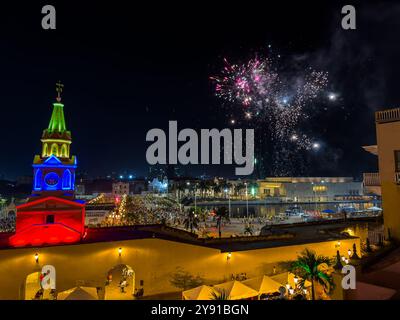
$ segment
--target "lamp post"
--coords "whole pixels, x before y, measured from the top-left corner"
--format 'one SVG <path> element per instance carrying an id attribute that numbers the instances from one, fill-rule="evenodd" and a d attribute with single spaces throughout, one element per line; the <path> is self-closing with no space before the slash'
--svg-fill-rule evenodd
<path id="1" fill-rule="evenodd" d="M 225 190 L 225 192 L 228 196 L 228 214 L 230 220 L 231 217 L 231 208 L 230 195 L 230 191 L 227 187 Z"/>
<path id="2" fill-rule="evenodd" d="M 247 182 L 245 182 L 246 192 L 246 212 L 247 218 L 249 217 L 248 206 L 248 189 Z"/>
<path id="3" fill-rule="evenodd" d="M 194 189 L 194 194 L 195 208 L 195 212 L 197 212 L 197 202 L 196 193 L 197 189 L 196 191 L 197 184 L 195 182 Z"/>
<path id="4" fill-rule="evenodd" d="M 195 209 L 195 213 L 197 210 L 197 203 L 196 192 L 196 188 L 197 184 L 195 182 L 194 187 L 194 199 Z M 190 186 L 190 182 L 187 182 L 187 186 Z M 190 188 L 189 191 L 190 193 Z"/>

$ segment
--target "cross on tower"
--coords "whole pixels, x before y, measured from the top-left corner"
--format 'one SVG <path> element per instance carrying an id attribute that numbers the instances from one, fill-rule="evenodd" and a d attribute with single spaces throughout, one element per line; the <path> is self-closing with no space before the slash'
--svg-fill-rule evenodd
<path id="1" fill-rule="evenodd" d="M 56 84 L 56 86 L 57 98 L 56 98 L 58 102 L 61 102 L 61 94 L 63 91 L 64 86 L 59 80 Z"/>

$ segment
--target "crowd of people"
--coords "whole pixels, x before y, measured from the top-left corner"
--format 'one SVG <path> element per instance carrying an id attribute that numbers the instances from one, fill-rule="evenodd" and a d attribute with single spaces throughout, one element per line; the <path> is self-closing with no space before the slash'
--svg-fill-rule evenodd
<path id="1" fill-rule="evenodd" d="M 10 217 L 12 216 L 8 217 L 0 218 L 0 232 L 11 232 L 15 231 L 15 217 Z"/>

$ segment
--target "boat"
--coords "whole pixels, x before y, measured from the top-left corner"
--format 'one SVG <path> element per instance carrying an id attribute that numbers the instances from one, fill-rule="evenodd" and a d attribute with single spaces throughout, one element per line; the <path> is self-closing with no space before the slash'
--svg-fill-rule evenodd
<path id="1" fill-rule="evenodd" d="M 342 212 L 349 213 L 354 213 L 356 210 L 354 206 L 342 206 L 344 207 L 339 207 L 338 209 L 338 213 L 344 213 Z"/>
<path id="2" fill-rule="evenodd" d="M 284 215 L 287 217 L 302 217 L 306 214 L 305 213 L 301 208 L 302 207 L 295 206 L 294 207 L 290 207 L 286 210 L 285 211 Z"/>

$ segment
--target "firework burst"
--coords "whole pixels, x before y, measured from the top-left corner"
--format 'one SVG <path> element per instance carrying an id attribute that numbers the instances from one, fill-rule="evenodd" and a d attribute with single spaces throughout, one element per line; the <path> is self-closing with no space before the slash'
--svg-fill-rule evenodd
<path id="1" fill-rule="evenodd" d="M 279 72 L 277 63 L 271 59 L 257 56 L 242 64 L 231 64 L 224 58 L 224 66 L 219 76 L 209 77 L 215 84 L 215 95 L 223 101 L 233 115 L 239 113 L 235 122 L 238 123 L 242 119 L 252 123 L 258 131 L 258 135 L 262 144 L 269 143 L 268 152 L 272 153 L 270 159 L 270 172 L 276 175 L 290 174 L 290 159 L 294 159 L 289 155 L 300 150 L 310 150 L 315 142 L 300 130 L 299 125 L 307 120 L 309 112 L 308 108 L 313 100 L 317 99 L 322 91 L 326 88 L 328 81 L 328 72 L 318 71 L 308 68 L 294 75 L 287 72 Z M 262 147 L 257 151 L 257 143 L 255 152 L 263 155 L 267 151 Z"/>

